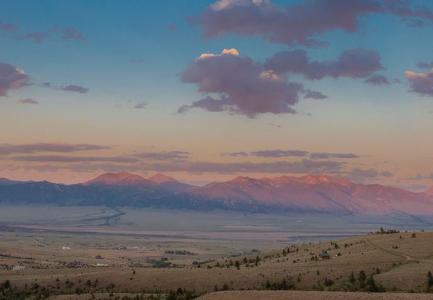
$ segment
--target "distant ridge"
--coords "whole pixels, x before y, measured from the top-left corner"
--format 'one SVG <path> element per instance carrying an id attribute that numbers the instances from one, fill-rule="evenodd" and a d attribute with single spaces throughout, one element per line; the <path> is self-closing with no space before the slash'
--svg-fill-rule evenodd
<path id="1" fill-rule="evenodd" d="M 107 173 L 97 176 L 97 177 L 86 182 L 83 184 L 90 185 L 148 185 L 152 183 L 151 181 L 144 178 L 142 176 L 125 172 L 119 173 Z"/>
<path id="2" fill-rule="evenodd" d="M 310 212 L 340 215 L 345 214 L 377 215 L 396 214 L 423 215 L 433 216 L 433 191 L 422 193 L 416 193 L 393 187 L 376 184 L 357 184 L 345 178 L 326 175 L 310 175 L 298 177 L 290 176 L 283 176 L 268 178 L 253 178 L 240 176 L 224 182 L 216 182 L 200 187 L 192 186 L 162 174 L 156 174 L 148 178 L 125 172 L 119 173 L 106 173 L 81 184 L 68 185 L 45 182 L 16 182 L 5 179 L 0 180 L 0 203 L 50 203 L 62 205 L 95 205 L 168 208 L 199 210 L 213 210 L 217 209 L 246 212 L 275 212 L 279 213 L 296 212 Z"/>
<path id="3" fill-rule="evenodd" d="M 310 175 L 300 177 L 284 176 L 269 178 L 261 178 L 237 177 L 229 181 L 209 184 L 203 187 L 189 191 L 190 198 L 218 200 L 224 202 L 227 206 L 235 207 L 247 205 L 251 207 L 278 207 L 287 210 L 329 212 L 356 214 L 380 214 L 397 213 L 422 214 L 427 212 L 433 215 L 433 199 L 422 193 L 416 193 L 397 188 L 375 184 L 365 185 L 352 182 L 348 179 L 326 175 Z"/>

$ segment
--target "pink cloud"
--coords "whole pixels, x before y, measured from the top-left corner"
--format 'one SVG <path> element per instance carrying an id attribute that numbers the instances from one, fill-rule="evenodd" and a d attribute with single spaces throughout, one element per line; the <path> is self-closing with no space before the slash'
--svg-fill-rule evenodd
<path id="1" fill-rule="evenodd" d="M 411 88 L 411 91 L 425 96 L 433 96 L 433 68 L 432 70 L 424 73 L 418 73 L 411 71 L 407 71 L 405 72 L 405 76 L 408 80 Z"/>

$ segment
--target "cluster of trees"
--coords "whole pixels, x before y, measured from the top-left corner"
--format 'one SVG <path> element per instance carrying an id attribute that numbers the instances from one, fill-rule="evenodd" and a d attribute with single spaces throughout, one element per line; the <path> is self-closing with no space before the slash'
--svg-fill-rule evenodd
<path id="1" fill-rule="evenodd" d="M 170 291 L 166 298 L 164 299 L 169 300 L 189 300 L 194 299 L 200 296 L 200 295 L 193 291 L 189 291 L 181 288 L 179 288 L 175 291 Z"/>
<path id="2" fill-rule="evenodd" d="M 353 272 L 352 272 L 349 277 L 349 281 L 352 286 L 353 291 L 354 290 L 358 290 L 372 292 L 385 292 L 385 288 L 375 282 L 373 275 L 372 273 L 368 278 L 365 272 L 365 271 L 361 270 L 356 278 Z M 376 274 L 380 273 L 380 269 L 376 269 Z"/>
<path id="3" fill-rule="evenodd" d="M 241 260 L 227 260 L 223 263 L 218 262 L 212 267 L 221 268 L 227 268 L 234 267 L 239 270 L 242 265 L 243 265 L 247 267 L 251 267 L 258 266 L 261 260 L 260 256 L 257 256 L 253 258 L 249 258 L 245 257 Z M 209 266 L 210 268 L 213 266 Z"/>
<path id="4" fill-rule="evenodd" d="M 266 290 L 291 290 L 295 289 L 295 285 L 291 282 L 286 280 L 286 279 L 281 280 L 283 281 L 275 282 L 269 282 L 271 281 L 267 280 L 263 287 Z"/>

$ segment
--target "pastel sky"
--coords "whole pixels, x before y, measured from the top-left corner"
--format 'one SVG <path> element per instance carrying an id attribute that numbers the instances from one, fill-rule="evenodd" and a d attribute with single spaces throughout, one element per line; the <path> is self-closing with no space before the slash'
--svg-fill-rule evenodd
<path id="1" fill-rule="evenodd" d="M 0 177 L 24 180 L 44 180 L 69 183 L 80 182 L 103 172 L 129 171 L 146 176 L 158 171 L 195 184 L 227 179 L 238 175 L 257 176 L 299 175 L 325 173 L 367 183 L 377 182 L 421 191 L 433 184 L 433 2 L 396 0 L 272 0 L 148 0 L 73 0 L 0 0 Z"/>

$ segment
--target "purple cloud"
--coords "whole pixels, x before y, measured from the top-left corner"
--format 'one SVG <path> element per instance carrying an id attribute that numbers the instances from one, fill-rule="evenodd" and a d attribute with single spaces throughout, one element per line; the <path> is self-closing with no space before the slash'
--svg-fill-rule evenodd
<path id="1" fill-rule="evenodd" d="M 249 153 L 251 154 L 251 155 L 259 157 L 277 158 L 284 157 L 306 157 L 309 153 L 305 151 L 295 150 L 260 150 L 262 151 L 257 151 Z"/>
<path id="2" fill-rule="evenodd" d="M 417 65 L 418 68 L 430 70 L 433 69 L 433 62 L 419 62 Z"/>
<path id="3" fill-rule="evenodd" d="M 23 71 L 9 64 L 4 63 L 0 63 L 0 96 L 6 96 L 9 90 L 18 89 L 24 86 L 28 85 L 29 81 L 28 75 Z"/>
<path id="4" fill-rule="evenodd" d="M 147 103 L 143 102 L 137 104 L 133 107 L 136 109 L 143 109 L 147 107 Z"/>
<path id="5" fill-rule="evenodd" d="M 1 20 L 0 21 L 0 30 L 3 31 L 8 32 L 12 32 L 16 30 L 16 26 L 14 24 L 6 23 Z"/>
<path id="6" fill-rule="evenodd" d="M 151 160 L 185 160 L 189 158 L 190 154 L 189 152 L 181 151 L 169 151 L 167 152 L 147 152 L 136 154 L 134 156 L 142 159 Z"/>
<path id="7" fill-rule="evenodd" d="M 225 96 L 223 94 L 220 99 L 215 99 L 209 96 L 194 102 L 190 105 L 184 105 L 179 108 L 177 112 L 180 113 L 184 113 L 194 108 L 199 108 L 212 112 L 230 111 L 232 108 L 233 104 L 231 100 L 227 97 L 223 97 Z"/>
<path id="8" fill-rule="evenodd" d="M 316 153 L 311 153 L 310 156 L 311 159 L 354 159 L 359 158 L 359 156 L 355 154 L 351 153 L 334 153 L 322 152 L 318 152 Z"/>
<path id="9" fill-rule="evenodd" d="M 33 33 L 28 33 L 20 37 L 20 39 L 24 40 L 28 40 L 34 43 L 39 44 L 44 43 L 50 36 L 51 35 L 47 32 L 31 32 Z"/>
<path id="10" fill-rule="evenodd" d="M 365 80 L 366 83 L 377 86 L 384 85 L 389 85 L 391 84 L 389 80 L 384 76 L 382 75 L 374 74 Z"/>
<path id="11" fill-rule="evenodd" d="M 249 57 L 240 57 L 239 52 L 235 49 L 224 49 L 221 54 L 203 54 L 191 63 L 185 71 L 181 73 L 181 80 L 186 83 L 193 83 L 197 85 L 199 93 L 214 94 L 219 95 L 219 99 L 210 96 L 196 102 L 189 106 L 184 106 L 179 109 L 180 113 L 184 112 L 191 108 L 198 107 L 212 111 L 228 111 L 243 114 L 249 117 L 253 117 L 261 113 L 272 113 L 276 114 L 287 113 L 294 113 L 292 106 L 298 102 L 298 95 L 303 89 L 302 85 L 298 83 L 290 83 L 272 72 L 264 68 L 261 64 L 253 62 Z"/>
<path id="12" fill-rule="evenodd" d="M 392 172 L 386 171 L 379 171 L 375 169 L 363 169 L 355 168 L 350 171 L 347 175 L 349 179 L 362 182 L 371 179 L 375 179 L 381 177 L 383 177 L 388 178 L 393 176 Z"/>
<path id="13" fill-rule="evenodd" d="M 315 161 L 304 159 L 304 160 L 292 162 L 283 161 L 260 163 L 245 162 L 233 163 L 200 162 L 188 162 L 156 164 L 149 165 L 144 169 L 162 172 L 168 172 L 183 171 L 193 173 L 264 173 L 291 173 L 295 174 L 314 173 L 328 173 L 328 174 L 340 172 L 342 167 L 344 164 L 340 162 L 328 161 Z"/>
<path id="14" fill-rule="evenodd" d="M 223 156 L 236 157 L 245 157 L 249 155 L 247 152 L 232 152 L 228 153 L 224 153 L 222 154 Z"/>
<path id="15" fill-rule="evenodd" d="M 402 18 L 402 20 L 406 22 L 409 26 L 415 27 L 419 27 L 424 25 L 424 21 L 433 21 L 433 11 L 428 8 L 424 7 L 420 7 L 414 8 L 411 5 L 411 1 L 407 0 L 384 0 L 384 5 L 386 12 L 396 15 Z"/>
<path id="16" fill-rule="evenodd" d="M 374 12 L 380 12 L 382 8 L 378 1 L 370 0 L 354 0 L 350 1 L 338 0 L 321 1 L 321 0 L 302 1 L 298 4 L 286 7 L 281 7 L 273 4 L 267 0 L 219 0 L 213 4 L 197 18 L 192 18 L 192 22 L 200 25 L 203 29 L 204 36 L 208 38 L 234 33 L 243 36 L 261 36 L 274 43 L 290 44 L 299 44 L 309 46 L 316 46 L 324 44 L 315 39 L 315 35 L 332 30 L 339 29 L 349 32 L 357 31 L 359 17 Z"/>
<path id="17" fill-rule="evenodd" d="M 90 89 L 77 85 L 68 85 L 60 87 L 60 90 L 68 92 L 72 92 L 84 94 L 88 92 L 89 90 Z"/>
<path id="18" fill-rule="evenodd" d="M 70 27 L 62 30 L 61 37 L 64 40 L 71 40 L 84 41 L 85 39 L 84 35 L 76 29 L 71 27 Z"/>
<path id="19" fill-rule="evenodd" d="M 134 163 L 139 161 L 139 159 L 132 157 L 116 156 L 112 157 L 90 156 L 72 156 L 50 155 L 35 155 L 31 156 L 18 156 L 11 158 L 16 161 L 27 162 L 50 162 L 65 163 L 88 162 L 104 162 L 125 163 Z"/>
<path id="20" fill-rule="evenodd" d="M 245 162 L 231 163 L 222 163 L 203 161 L 198 161 L 192 162 L 186 161 L 154 162 L 150 163 L 138 162 L 123 162 L 122 158 L 116 160 L 116 157 L 108 158 L 87 157 L 83 158 L 77 157 L 72 158 L 60 157 L 40 157 L 39 160 L 36 158 L 31 160 L 32 163 L 50 163 L 46 165 L 35 164 L 19 166 L 22 168 L 43 171 L 53 171 L 61 169 L 70 170 L 78 172 L 85 172 L 101 170 L 108 171 L 126 171 L 145 172 L 149 171 L 156 172 L 172 172 L 205 173 L 216 173 L 223 174 L 244 173 L 248 174 L 255 173 L 303 174 L 308 173 L 314 173 L 341 174 L 342 168 L 344 164 L 340 162 L 324 161 L 316 161 L 304 160 L 292 162 L 283 161 L 260 163 Z M 60 164 L 52 164 L 56 162 Z"/>
<path id="21" fill-rule="evenodd" d="M 359 48 L 344 50 L 337 59 L 322 62 L 316 61 L 310 61 L 305 50 L 300 50 L 284 51 L 277 53 L 270 58 L 266 60 L 265 65 L 266 69 L 272 70 L 277 74 L 299 74 L 310 80 L 317 80 L 326 77 L 340 78 L 338 77 L 362 78 L 370 75 L 379 70 L 383 69 L 380 60 L 380 56 L 376 51 Z"/>
<path id="22" fill-rule="evenodd" d="M 272 42 L 290 45 L 319 46 L 326 44 L 316 39 L 318 35 L 335 30 L 340 30 L 351 33 L 358 31 L 360 18 L 366 15 L 374 13 L 385 13 L 398 16 L 409 24 L 417 24 L 433 20 L 433 12 L 426 8 L 412 8 L 411 2 L 404 0 L 318 0 L 301 1 L 293 5 L 284 7 L 275 5 L 269 0 L 219 0 L 212 4 L 200 16 L 191 18 L 191 22 L 200 26 L 203 30 L 203 34 L 207 39 L 232 33 L 242 36 L 260 36 Z"/>
<path id="23" fill-rule="evenodd" d="M 424 73 L 418 73 L 411 71 L 407 71 L 405 72 L 405 76 L 408 80 L 410 85 L 411 91 L 424 96 L 433 96 L 433 68 L 432 70 Z"/>
<path id="24" fill-rule="evenodd" d="M 34 105 L 39 104 L 39 102 L 35 100 L 30 98 L 25 98 L 27 99 L 20 99 L 16 101 L 20 104 L 30 104 Z"/>
<path id="25" fill-rule="evenodd" d="M 308 90 L 304 90 L 304 99 L 308 99 L 321 100 L 328 98 L 327 96 L 320 92 L 316 91 Z"/>
<path id="26" fill-rule="evenodd" d="M 111 149 L 111 147 L 98 145 L 88 144 L 74 144 L 52 143 L 35 143 L 33 144 L 24 144 L 18 145 L 4 144 L 0 144 L 0 155 L 21 154 L 29 154 L 45 152 L 52 152 L 65 153 L 85 151 L 104 150 Z"/>

